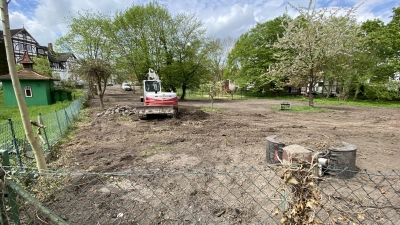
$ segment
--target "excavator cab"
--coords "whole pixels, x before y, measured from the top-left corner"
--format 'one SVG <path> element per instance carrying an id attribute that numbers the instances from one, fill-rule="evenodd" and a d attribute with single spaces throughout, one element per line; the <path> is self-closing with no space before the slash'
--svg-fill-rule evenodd
<path id="1" fill-rule="evenodd" d="M 156 93 L 161 91 L 160 88 L 160 83 L 158 81 L 154 81 L 150 80 L 151 81 L 145 81 L 145 91 L 148 92 L 156 92 Z"/>

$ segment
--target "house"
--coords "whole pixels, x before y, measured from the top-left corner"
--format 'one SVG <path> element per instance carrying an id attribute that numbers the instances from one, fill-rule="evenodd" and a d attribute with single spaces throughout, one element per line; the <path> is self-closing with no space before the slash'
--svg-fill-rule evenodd
<path id="1" fill-rule="evenodd" d="M 222 85 L 222 89 L 228 92 L 232 91 L 236 91 L 238 88 L 238 86 L 232 81 L 228 79 L 229 80 L 225 80 Z"/>
<path id="2" fill-rule="evenodd" d="M 39 56 L 47 58 L 54 73 L 62 79 L 66 79 L 71 76 L 69 68 L 69 64 L 77 58 L 71 53 L 58 53 L 54 52 L 52 44 L 50 43 L 46 46 L 41 46 L 25 28 L 18 29 L 11 29 L 11 39 L 13 44 L 14 56 L 16 64 L 20 59 L 21 61 L 23 55 L 26 50 L 30 58 Z M 0 30 L 0 74 L 7 74 L 9 73 L 4 42 L 3 31 Z"/>
<path id="3" fill-rule="evenodd" d="M 58 53 L 53 50 L 53 46 L 52 43 L 48 43 L 48 45 L 47 49 L 48 49 L 47 53 L 50 64 L 51 67 L 56 76 L 60 77 L 63 80 L 70 78 L 72 78 L 70 68 L 71 68 L 71 64 L 76 60 L 76 58 L 74 54 L 70 52 L 62 53 Z"/>
<path id="4" fill-rule="evenodd" d="M 42 56 L 47 57 L 46 50 L 47 52 L 47 47 L 43 46 L 40 46 L 38 42 L 33 38 L 25 28 L 18 29 L 11 29 L 11 39 L 14 52 L 14 58 L 16 63 L 23 58 L 25 50 L 31 58 L 35 56 Z M 4 35 L 2 30 L 0 30 L 0 74 L 7 74 L 9 73 L 6 54 L 4 42 Z"/>
<path id="5" fill-rule="evenodd" d="M 54 81 L 58 81 L 61 79 L 46 76 L 38 73 L 33 70 L 33 66 L 34 62 L 30 58 L 28 51 L 25 51 L 22 59 L 17 62 L 23 64 L 23 70 L 18 71 L 17 75 L 19 78 L 26 104 L 29 106 L 47 105 L 51 104 L 56 100 L 53 98 L 54 90 Z M 6 106 L 18 106 L 10 74 L 0 76 L 0 80 L 3 84 L 4 102 Z"/>

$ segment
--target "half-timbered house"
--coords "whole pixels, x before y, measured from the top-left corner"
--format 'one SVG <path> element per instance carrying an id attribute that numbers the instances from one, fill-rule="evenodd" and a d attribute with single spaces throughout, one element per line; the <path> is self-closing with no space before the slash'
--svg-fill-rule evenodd
<path id="1" fill-rule="evenodd" d="M 39 44 L 28 31 L 24 27 L 19 29 L 11 29 L 11 39 L 14 52 L 14 58 L 16 63 L 21 60 L 23 56 L 25 51 L 26 51 L 31 58 L 37 56 L 42 56 L 47 57 L 46 50 L 47 52 L 47 46 L 40 46 Z M 0 74 L 5 74 L 9 73 L 8 67 L 6 59 L 6 55 L 4 41 L 4 37 L 3 32 L 4 31 L 0 30 L 0 59 L 0 64 L 1 71 L 0 69 Z"/>

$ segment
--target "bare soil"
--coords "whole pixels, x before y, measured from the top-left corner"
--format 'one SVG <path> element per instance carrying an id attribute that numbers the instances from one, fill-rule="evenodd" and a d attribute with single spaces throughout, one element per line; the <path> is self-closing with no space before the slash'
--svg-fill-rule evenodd
<path id="1" fill-rule="evenodd" d="M 136 115 L 126 112 L 129 116 L 117 114 L 104 114 L 105 109 L 99 109 L 98 97 L 89 101 L 88 113 L 90 117 L 79 122 L 71 140 L 60 147 L 63 156 L 49 165 L 53 169 L 83 172 L 73 176 L 68 177 L 63 188 L 48 196 L 57 200 L 48 202 L 48 206 L 71 224 L 277 224 L 280 218 L 271 213 L 280 203 L 279 199 L 282 181 L 274 170 L 252 170 L 248 168 L 266 168 L 266 136 L 277 135 L 277 139 L 287 145 L 296 144 L 316 150 L 323 150 L 341 145 L 341 140 L 357 146 L 356 167 L 372 171 L 382 171 L 399 170 L 400 166 L 398 162 L 400 131 L 400 109 L 328 105 L 316 106 L 332 110 L 315 113 L 298 113 L 288 110 L 282 111 L 271 108 L 280 105 L 280 100 L 219 100 L 214 103 L 214 107 L 220 110 L 209 112 L 201 109 L 210 106 L 210 100 L 191 100 L 179 101 L 179 118 L 153 117 L 142 121 Z M 141 106 L 138 93 L 123 91 L 120 86 L 107 87 L 105 100 L 108 110 L 118 105 L 126 109 Z M 331 200 L 323 204 L 325 210 L 333 210 L 335 204 L 349 204 Z M 189 171 L 211 171 L 211 173 L 167 173 L 162 171 L 174 171 L 174 169 Z M 248 173 L 231 173 L 220 174 L 214 171 L 236 171 L 235 167 L 242 171 L 249 169 Z M 308 102 L 291 102 L 292 105 L 306 105 Z M 385 198 L 398 202 L 398 197 L 394 196 Z M 371 192 L 376 189 L 376 183 L 372 182 Z M 113 172 L 106 176 L 99 172 Z M 134 171 L 149 171 L 144 174 Z M 392 185 L 385 188 L 391 191 Z M 329 182 L 329 188 L 335 186 Z"/>
<path id="2" fill-rule="evenodd" d="M 179 118 L 159 117 L 152 117 L 146 120 L 141 120 L 134 114 L 129 116 L 109 115 L 97 116 L 104 110 L 99 108 L 98 97 L 89 101 L 90 122 L 79 122 L 75 137 L 61 149 L 72 157 L 69 162 L 61 161 L 53 163 L 54 168 L 61 166 L 86 171 L 121 171 L 133 168 L 207 168 L 258 167 L 266 165 L 266 136 L 277 135 L 277 140 L 290 144 L 298 144 L 316 150 L 321 150 L 341 145 L 341 140 L 357 146 L 356 167 L 373 171 L 381 171 L 400 170 L 400 165 L 396 159 L 400 152 L 400 109 L 333 105 L 317 105 L 332 110 L 315 113 L 296 113 L 289 110 L 283 111 L 272 109 L 272 106 L 279 106 L 280 101 L 267 99 L 259 100 L 218 100 L 213 104 L 218 111 L 203 111 L 201 107 L 210 107 L 210 100 L 184 100 L 179 102 Z M 118 105 L 133 108 L 142 104 L 139 100 L 140 94 L 122 90 L 119 85 L 106 88 L 105 105 L 109 108 Z M 292 105 L 306 105 L 307 102 L 291 102 Z"/>

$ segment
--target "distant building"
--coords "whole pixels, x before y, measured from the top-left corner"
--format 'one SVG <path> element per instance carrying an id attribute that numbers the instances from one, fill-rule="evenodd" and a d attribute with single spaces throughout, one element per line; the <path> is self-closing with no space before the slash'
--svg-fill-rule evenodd
<path id="1" fill-rule="evenodd" d="M 41 46 L 25 28 L 18 29 L 11 29 L 11 39 L 13 47 L 14 53 L 14 58 L 16 63 L 21 60 L 24 53 L 26 51 L 30 58 L 39 56 L 48 58 L 51 67 L 54 73 L 62 79 L 66 79 L 70 77 L 69 64 L 77 58 L 71 53 L 57 53 L 53 51 L 53 48 L 51 43 L 48 44 L 48 46 Z M 4 31 L 0 30 L 0 74 L 8 74 L 9 72 L 4 42 L 4 37 L 3 32 Z"/>
<path id="2" fill-rule="evenodd" d="M 76 59 L 75 55 L 74 54 L 69 52 L 65 53 L 60 53 L 54 52 L 53 48 L 52 43 L 49 43 L 48 46 L 48 53 L 47 51 L 49 62 L 50 60 L 50 65 L 55 75 L 57 75 L 63 80 L 67 79 L 71 77 L 70 66 Z"/>
<path id="3" fill-rule="evenodd" d="M 47 47 L 41 46 L 39 44 L 25 28 L 21 28 L 19 29 L 11 29 L 11 39 L 14 52 L 14 58 L 16 63 L 20 60 L 24 54 L 25 50 L 31 58 L 35 56 L 42 56 L 46 57 Z M 7 61 L 5 48 L 4 41 L 4 35 L 2 30 L 0 30 L 0 74 L 5 74 L 9 73 Z"/>

